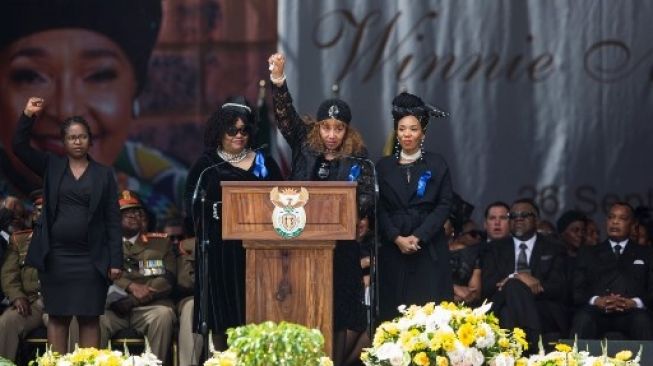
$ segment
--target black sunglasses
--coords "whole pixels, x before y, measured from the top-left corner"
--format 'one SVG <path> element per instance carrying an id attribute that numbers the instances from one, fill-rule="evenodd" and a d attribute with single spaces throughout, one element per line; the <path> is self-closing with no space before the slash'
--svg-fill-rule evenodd
<path id="1" fill-rule="evenodd" d="M 527 211 L 519 211 L 515 212 L 510 212 L 509 214 L 509 218 L 512 220 L 520 218 L 525 219 L 525 218 L 534 217 L 536 216 L 535 213 Z"/>
<path id="2" fill-rule="evenodd" d="M 225 132 L 229 136 L 233 137 L 240 133 L 242 137 L 243 136 L 249 136 L 250 132 L 248 127 L 235 128 L 237 127 L 233 126 L 232 126 L 227 128 Z"/>

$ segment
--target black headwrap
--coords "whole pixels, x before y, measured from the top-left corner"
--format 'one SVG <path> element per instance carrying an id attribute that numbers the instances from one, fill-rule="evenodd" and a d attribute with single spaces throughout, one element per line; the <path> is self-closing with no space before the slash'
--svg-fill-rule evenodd
<path id="1" fill-rule="evenodd" d="M 439 118 L 448 116 L 448 113 L 445 112 L 436 107 L 424 103 L 422 99 L 415 95 L 406 92 L 402 92 L 393 99 L 392 106 L 392 112 L 394 123 L 394 129 L 397 130 L 398 121 L 403 117 L 411 115 L 416 117 L 420 122 L 423 129 L 427 127 L 430 117 Z"/>

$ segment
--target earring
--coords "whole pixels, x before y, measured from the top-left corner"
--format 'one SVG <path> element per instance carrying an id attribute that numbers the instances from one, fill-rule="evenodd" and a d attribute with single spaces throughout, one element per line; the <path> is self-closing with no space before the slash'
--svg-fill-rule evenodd
<path id="1" fill-rule="evenodd" d="M 420 142 L 420 158 L 418 159 L 422 160 L 423 158 L 424 153 L 423 146 L 425 138 L 426 137 L 423 137 Z"/>
<path id="2" fill-rule="evenodd" d="M 400 155 L 400 145 L 398 140 L 395 136 L 395 140 L 394 153 L 396 159 L 399 159 Z"/>
<path id="3" fill-rule="evenodd" d="M 140 103 L 138 99 L 135 99 L 132 104 L 132 114 L 133 118 L 138 118 L 140 115 Z"/>

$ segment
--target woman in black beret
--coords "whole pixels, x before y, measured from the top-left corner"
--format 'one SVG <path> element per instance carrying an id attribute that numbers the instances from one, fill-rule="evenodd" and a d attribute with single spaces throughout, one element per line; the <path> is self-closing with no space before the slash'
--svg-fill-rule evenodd
<path id="1" fill-rule="evenodd" d="M 316 181 L 358 181 L 358 205 L 360 218 L 372 217 L 374 186 L 371 166 L 358 158 L 367 158 L 367 151 L 361 136 L 350 124 L 352 116 L 348 104 L 339 98 L 329 99 L 322 102 L 317 111 L 317 121 L 302 120 L 296 112 L 284 75 L 285 57 L 278 53 L 271 56 L 268 60 L 270 66 L 275 116 L 280 131 L 292 149 L 292 167 L 291 180 Z M 334 364 L 341 364 L 353 347 L 359 333 L 364 331 L 366 327 L 365 308 L 362 302 L 363 297 L 362 270 L 360 264 L 358 246 L 354 240 L 346 243 L 339 242 L 334 252 Z"/>
<path id="2" fill-rule="evenodd" d="M 394 154 L 381 159 L 377 164 L 380 197 L 378 216 L 381 241 L 378 258 L 380 316 L 382 320 L 389 320 L 399 315 L 397 306 L 423 305 L 428 302 L 437 302 L 454 299 L 447 241 L 442 227 L 449 216 L 453 197 L 450 174 L 446 163 L 441 156 L 423 149 L 426 130 L 431 117 L 443 117 L 445 113 L 424 103 L 418 96 L 404 92 L 394 98 L 392 105 L 396 145 Z"/>

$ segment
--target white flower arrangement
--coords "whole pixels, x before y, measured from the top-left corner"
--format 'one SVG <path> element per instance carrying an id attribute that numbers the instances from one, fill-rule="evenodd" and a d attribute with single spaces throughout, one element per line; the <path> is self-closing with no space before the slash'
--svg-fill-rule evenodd
<path id="1" fill-rule="evenodd" d="M 360 358 L 368 366 L 407 366 L 411 365 L 424 366 L 432 365 L 441 366 L 480 366 L 488 363 L 495 366 L 514 366 L 516 361 L 521 358 L 522 351 L 528 347 L 523 330 L 516 328 L 512 330 L 501 329 L 497 318 L 487 311 L 492 307 L 489 303 L 474 309 L 448 302 L 444 302 L 439 305 L 429 303 L 423 306 L 401 306 L 397 309 L 403 315 L 391 321 L 383 323 L 377 328 L 371 348 L 365 349 Z"/>

